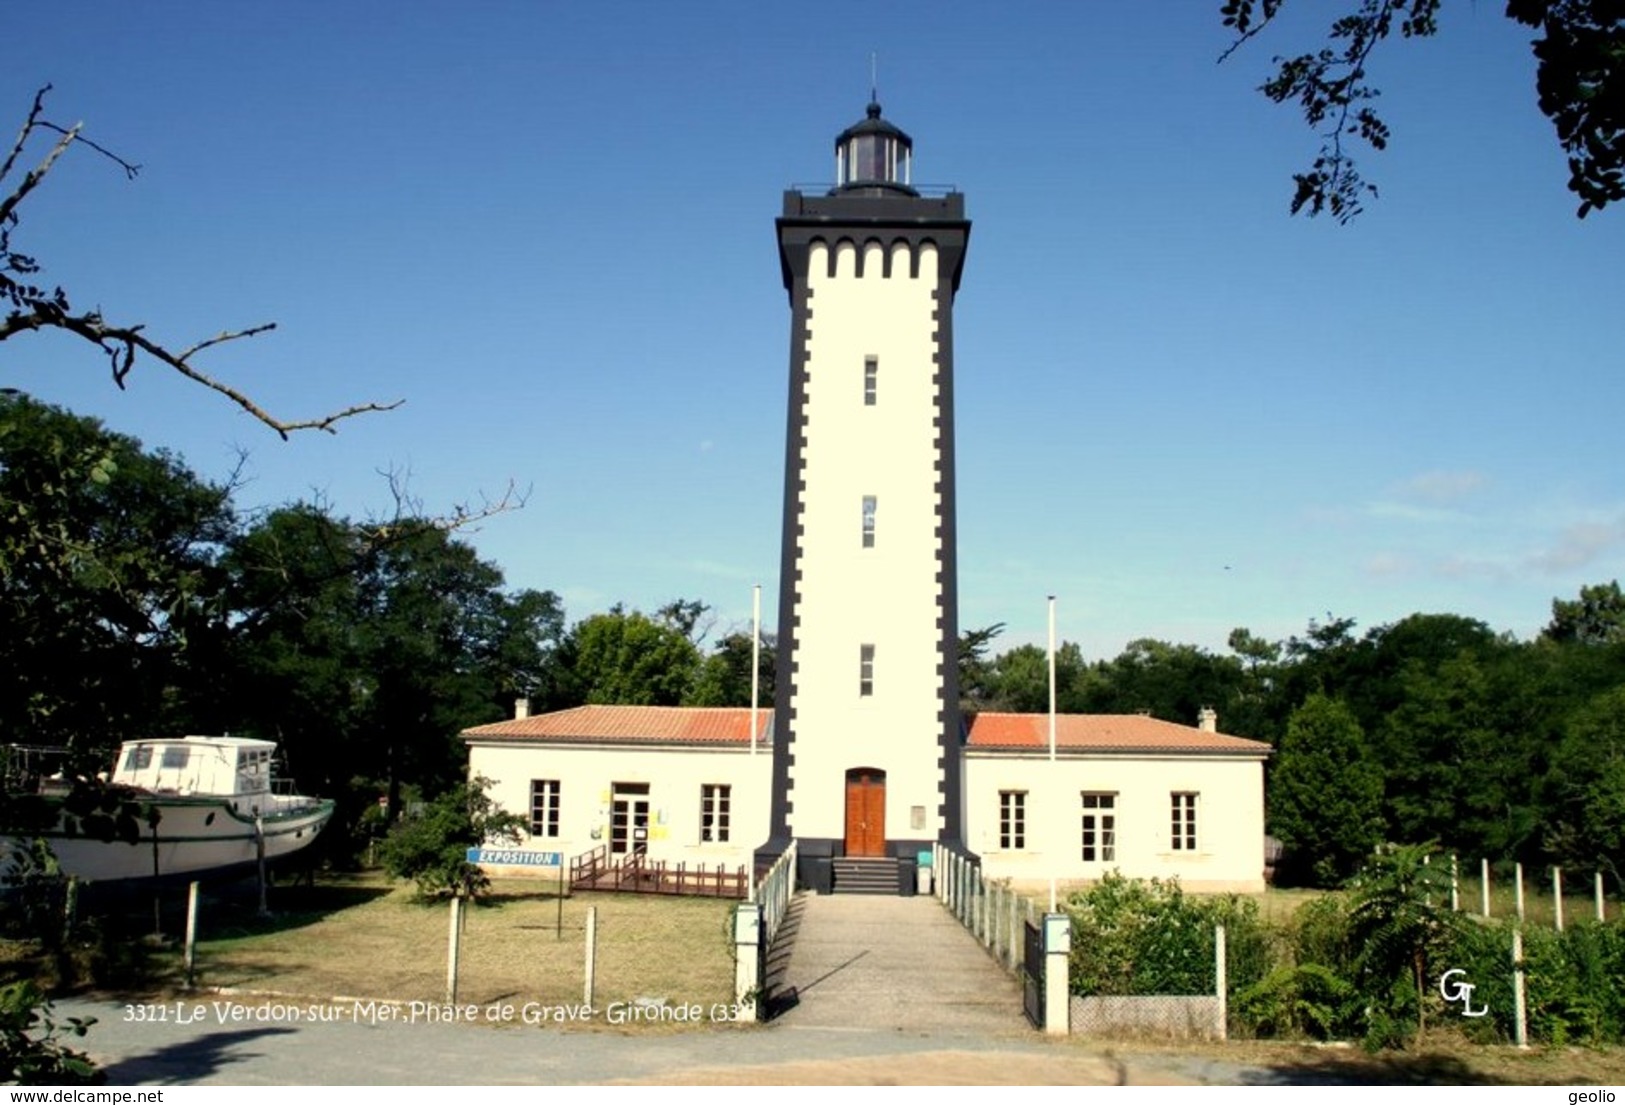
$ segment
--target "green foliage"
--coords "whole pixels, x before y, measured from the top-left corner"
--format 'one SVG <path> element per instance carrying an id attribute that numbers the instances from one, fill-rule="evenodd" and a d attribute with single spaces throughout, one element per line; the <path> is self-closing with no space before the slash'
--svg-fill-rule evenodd
<path id="1" fill-rule="evenodd" d="M 1570 716 L 1543 789 L 1550 813 L 1546 842 L 1553 854 L 1572 870 L 1603 869 L 1617 885 L 1622 875 L 1621 858 L 1625 856 L 1625 686 L 1598 695 Z"/>
<path id="2" fill-rule="evenodd" d="M 1608 583 L 1581 587 L 1579 597 L 1574 600 L 1554 599 L 1552 603 L 1552 620 L 1543 631 L 1543 637 L 1556 643 L 1594 645 L 1625 642 L 1625 595 L 1616 579 Z"/>
<path id="3" fill-rule="evenodd" d="M 234 524 L 225 488 L 206 484 L 169 454 L 144 452 L 136 440 L 106 431 L 100 423 L 17 395 L 0 395 L 0 670 L 7 672 L 8 693 L 0 698 L 0 732 L 26 735 L 27 741 L 93 752 L 133 731 L 161 726 L 177 698 L 173 689 L 196 685 L 196 650 L 219 615 L 216 559 Z"/>
<path id="4" fill-rule="evenodd" d="M 1234 1015 L 1257 1036 L 1262 1038 L 1303 1036 L 1323 1040 L 1345 1037 L 1357 1021 L 1361 1004 L 1355 987 L 1336 970 L 1312 962 L 1293 966 L 1278 966 L 1261 980 L 1238 991 Z"/>
<path id="5" fill-rule="evenodd" d="M 0 1082 L 24 1085 L 76 1085 L 99 1084 L 106 1079 L 88 1057 L 64 1043 L 66 1037 L 83 1037 L 95 1018 L 72 1018 L 60 1023 L 54 1018 L 51 1003 L 33 981 L 22 981 L 0 987 Z"/>
<path id="6" fill-rule="evenodd" d="M 1388 1047 L 1394 1035 L 1419 1034 L 1425 1028 L 1429 978 L 1439 973 L 1431 970 L 1462 917 L 1448 910 L 1449 876 L 1447 866 L 1426 863 L 1435 846 L 1430 844 L 1387 847 L 1377 853 L 1350 884 L 1349 941 L 1355 949 L 1356 984 L 1370 1004 L 1372 1041 Z"/>
<path id="7" fill-rule="evenodd" d="M 1072 919 L 1071 986 L 1074 993 L 1090 995 L 1213 993 L 1214 985 L 1214 925 L 1225 924 L 1229 949 L 1229 983 L 1232 991 L 1253 984 L 1268 968 L 1267 940 L 1253 901 L 1232 896 L 1207 898 L 1187 897 L 1176 880 L 1129 880 L 1114 871 L 1089 890 L 1070 896 L 1066 908 Z"/>
<path id="8" fill-rule="evenodd" d="M 699 649 L 679 625 L 664 619 L 656 621 L 637 611 L 628 612 L 618 606 L 603 614 L 595 615 L 575 625 L 562 648 L 572 684 L 574 701 L 597 704 L 680 705 L 688 698 L 698 675 L 701 661 Z"/>
<path id="9" fill-rule="evenodd" d="M 489 880 L 478 866 L 466 862 L 467 849 L 493 843 L 518 844 L 526 823 L 523 817 L 506 812 L 487 795 L 491 781 L 479 776 L 467 783 L 454 788 L 425 806 L 421 812 L 403 818 L 392 830 L 380 849 L 380 858 L 391 876 L 414 879 L 421 897 L 433 899 L 452 896 L 479 897 L 489 890 Z"/>
<path id="10" fill-rule="evenodd" d="M 1380 92 L 1370 82 L 1373 51 L 1396 32 L 1404 40 L 1435 35 L 1441 0 L 1350 0 L 1349 6 L 1333 17 L 1324 46 L 1295 56 L 1275 58 L 1275 71 L 1260 88 L 1275 103 L 1295 103 L 1323 143 L 1310 169 L 1296 174 L 1291 212 L 1327 213 L 1342 223 L 1360 214 L 1364 198 L 1376 195 L 1376 187 L 1362 180 L 1349 149 L 1357 139 L 1376 152 L 1387 148 L 1391 130 L 1373 106 Z M 1625 82 L 1625 33 L 1614 0 L 1508 0 L 1506 16 L 1541 33 L 1531 43 L 1539 64 L 1537 83 L 1539 109 L 1552 121 L 1571 172 L 1569 188 L 1580 197 L 1579 216 L 1625 198 L 1625 117 L 1621 89 Z M 1221 9 L 1223 23 L 1238 35 L 1224 58 L 1269 26 L 1286 6 L 1285 0 L 1226 0 Z"/>
<path id="11" fill-rule="evenodd" d="M 1285 849 L 1278 876 L 1284 884 L 1301 883 L 1324 887 L 1338 885 L 1352 875 L 1382 837 L 1382 774 L 1368 753 L 1359 723 L 1345 704 L 1316 693 L 1292 714 L 1274 764 L 1269 791 L 1270 830 L 1280 839 Z"/>
<path id="12" fill-rule="evenodd" d="M 717 642 L 714 651 L 702 661 L 684 705 L 699 706 L 744 706 L 750 704 L 752 645 L 750 632 L 727 634 Z M 765 635 L 759 650 L 757 676 L 758 694 L 757 705 L 770 708 L 774 702 L 775 642 L 772 635 Z"/>

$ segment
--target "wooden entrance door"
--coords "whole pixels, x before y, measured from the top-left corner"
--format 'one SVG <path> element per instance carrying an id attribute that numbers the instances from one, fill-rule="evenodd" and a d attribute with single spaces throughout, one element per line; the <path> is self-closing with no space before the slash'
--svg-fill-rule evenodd
<path id="1" fill-rule="evenodd" d="M 874 769 L 855 769 L 847 773 L 846 791 L 845 850 L 848 857 L 881 857 L 885 855 L 885 773 Z"/>

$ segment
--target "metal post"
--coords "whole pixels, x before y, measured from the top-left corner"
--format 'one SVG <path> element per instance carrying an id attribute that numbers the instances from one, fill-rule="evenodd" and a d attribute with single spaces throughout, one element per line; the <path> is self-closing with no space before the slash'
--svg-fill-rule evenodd
<path id="1" fill-rule="evenodd" d="M 1056 758 L 1056 689 L 1055 596 L 1051 594 L 1048 598 L 1048 758 L 1053 763 Z"/>
<path id="2" fill-rule="evenodd" d="M 1562 879 L 1560 866 L 1554 866 L 1552 874 L 1554 905 L 1555 927 L 1558 932 L 1563 931 L 1564 925 Z"/>
<path id="3" fill-rule="evenodd" d="M 1451 888 L 1450 907 L 1452 912 L 1458 912 L 1460 908 L 1459 895 L 1459 866 L 1457 854 L 1451 853 Z"/>
<path id="4" fill-rule="evenodd" d="M 184 983 L 187 990 L 194 986 L 195 970 L 195 947 L 200 885 L 196 880 L 189 883 L 184 952 Z"/>
<path id="5" fill-rule="evenodd" d="M 556 926 L 556 941 L 562 941 L 562 914 L 565 891 L 565 871 L 562 853 L 560 857 L 557 893 Z"/>
<path id="6" fill-rule="evenodd" d="M 1216 1028 L 1217 1038 L 1222 1041 L 1227 1039 L 1227 947 L 1225 926 L 1221 924 L 1215 926 L 1215 987 L 1217 1002 L 1217 1021 Z"/>
<path id="7" fill-rule="evenodd" d="M 1520 1048 L 1528 1048 L 1525 982 L 1521 930 L 1515 927 L 1513 934 L 1512 953 L 1514 972 L 1514 994 L 1515 1044 Z"/>
<path id="8" fill-rule="evenodd" d="M 461 914 L 462 900 L 461 895 L 454 895 L 451 900 L 449 920 L 448 950 L 446 976 L 446 1003 L 456 1004 L 458 982 L 461 928 Z"/>
<path id="9" fill-rule="evenodd" d="M 753 639 L 751 661 L 752 666 L 751 679 L 750 724 L 750 750 L 752 755 L 756 754 L 758 747 L 758 709 L 760 666 L 759 662 L 761 635 L 760 621 L 761 617 L 761 586 L 758 584 L 753 586 L 753 616 L 752 627 Z"/>
<path id="10" fill-rule="evenodd" d="M 1481 862 L 1481 914 L 1487 918 L 1491 916 L 1490 899 L 1490 871 L 1488 858 L 1483 858 Z"/>
<path id="11" fill-rule="evenodd" d="M 586 927 L 584 979 L 584 1004 L 590 1009 L 593 1005 L 595 977 L 596 927 L 596 906 L 587 908 Z"/>
<path id="12" fill-rule="evenodd" d="M 1521 924 L 1525 919 L 1524 893 L 1523 882 L 1523 868 L 1520 861 L 1515 866 L 1515 905 L 1517 921 Z"/>
<path id="13" fill-rule="evenodd" d="M 1599 869 L 1594 876 L 1594 891 L 1596 918 L 1599 922 L 1604 922 L 1606 918 L 1603 875 Z"/>

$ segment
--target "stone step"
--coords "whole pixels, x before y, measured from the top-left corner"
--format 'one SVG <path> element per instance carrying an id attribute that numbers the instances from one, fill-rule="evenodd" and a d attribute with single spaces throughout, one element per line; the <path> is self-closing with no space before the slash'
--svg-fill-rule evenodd
<path id="1" fill-rule="evenodd" d="M 838 858 L 833 861 L 832 892 L 837 893 L 896 895 L 900 893 L 899 865 L 892 859 L 854 858 Z"/>

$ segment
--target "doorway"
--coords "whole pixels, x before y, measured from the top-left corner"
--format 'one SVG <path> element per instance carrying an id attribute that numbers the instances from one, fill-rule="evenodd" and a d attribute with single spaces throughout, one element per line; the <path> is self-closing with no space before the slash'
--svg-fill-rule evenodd
<path id="1" fill-rule="evenodd" d="M 615 783 L 612 788 L 610 852 L 612 856 L 641 855 L 647 850 L 650 802 L 648 784 Z"/>
<path id="2" fill-rule="evenodd" d="M 882 857 L 886 854 L 885 819 L 885 772 L 870 768 L 858 768 L 846 772 L 845 852 L 848 857 Z"/>

